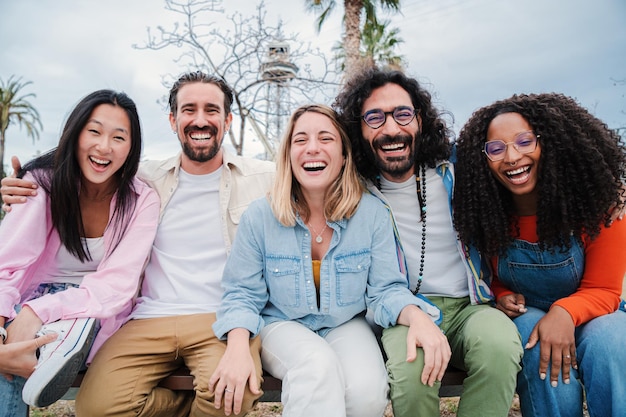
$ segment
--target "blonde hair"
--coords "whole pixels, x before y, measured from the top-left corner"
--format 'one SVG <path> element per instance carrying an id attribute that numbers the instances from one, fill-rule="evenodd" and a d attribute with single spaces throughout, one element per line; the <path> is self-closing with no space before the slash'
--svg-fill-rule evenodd
<path id="1" fill-rule="evenodd" d="M 350 141 L 345 129 L 339 120 L 337 113 L 329 106 L 318 104 L 300 106 L 292 115 L 281 143 L 276 163 L 276 179 L 270 194 L 270 202 L 273 213 L 281 224 L 288 227 L 295 226 L 296 212 L 306 221 L 310 215 L 310 210 L 306 203 L 300 186 L 293 174 L 290 154 L 292 143 L 291 139 L 297 120 L 304 114 L 308 112 L 318 113 L 327 117 L 339 133 L 342 145 L 342 153 L 345 159 L 345 163 L 337 178 L 330 186 L 326 192 L 324 199 L 324 215 L 328 221 L 337 221 L 345 218 L 349 218 L 356 212 L 365 188 L 353 161 Z"/>

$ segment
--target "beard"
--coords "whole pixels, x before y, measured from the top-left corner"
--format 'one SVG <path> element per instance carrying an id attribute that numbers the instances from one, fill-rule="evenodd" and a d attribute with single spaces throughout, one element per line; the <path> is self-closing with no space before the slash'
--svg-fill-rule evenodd
<path id="1" fill-rule="evenodd" d="M 370 148 L 375 164 L 379 171 L 386 173 L 393 177 L 401 177 L 414 167 L 415 161 L 415 141 L 417 140 L 409 135 L 397 135 L 393 137 L 386 135 L 379 137 L 372 142 Z M 408 155 L 392 156 L 385 156 L 381 146 L 392 144 L 403 143 L 409 150 Z"/>
<path id="2" fill-rule="evenodd" d="M 182 149 L 184 154 L 191 160 L 197 162 L 206 162 L 214 158 L 218 153 L 220 149 L 222 141 L 217 139 L 217 129 L 212 126 L 202 129 L 191 127 L 184 128 L 185 140 L 181 140 Z M 197 149 L 190 145 L 193 139 L 186 139 L 191 131 L 199 132 L 197 131 L 208 132 L 212 137 L 212 141 L 209 148 Z"/>

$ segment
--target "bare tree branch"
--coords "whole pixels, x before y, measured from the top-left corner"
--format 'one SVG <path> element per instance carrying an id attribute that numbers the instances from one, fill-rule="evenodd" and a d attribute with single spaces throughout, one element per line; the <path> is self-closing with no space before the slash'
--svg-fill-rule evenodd
<path id="1" fill-rule="evenodd" d="M 266 10 L 263 0 L 258 4 L 254 16 L 245 16 L 238 11 L 226 17 L 219 0 L 166 0 L 166 9 L 177 15 L 180 19 L 169 28 L 158 26 L 154 29 L 148 28 L 146 42 L 132 47 L 139 49 L 159 50 L 172 47 L 180 49 L 180 53 L 175 59 L 183 71 L 202 70 L 220 77 L 227 81 L 234 91 L 233 113 L 239 119 L 238 132 L 229 131 L 229 137 L 238 154 L 243 152 L 245 134 L 250 131 L 247 125 L 247 118 L 254 118 L 257 126 L 254 131 L 258 136 L 264 128 L 267 138 L 259 138 L 275 148 L 280 138 L 283 121 L 295 106 L 309 102 L 330 102 L 335 94 L 340 78 L 335 61 L 310 44 L 299 42 L 297 34 L 285 35 L 280 20 L 276 26 L 266 25 Z M 270 49 L 275 44 L 287 45 L 288 53 L 284 56 L 271 56 Z M 170 74 L 163 77 L 163 84 L 170 87 L 176 77 Z M 288 70 L 284 74 L 279 71 L 281 64 Z"/>

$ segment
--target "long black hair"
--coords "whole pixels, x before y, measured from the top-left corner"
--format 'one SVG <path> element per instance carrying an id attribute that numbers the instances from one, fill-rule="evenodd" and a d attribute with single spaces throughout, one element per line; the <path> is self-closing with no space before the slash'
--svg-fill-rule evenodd
<path id="1" fill-rule="evenodd" d="M 622 207 L 620 196 L 626 168 L 625 147 L 616 131 L 609 129 L 606 124 L 591 114 L 573 99 L 557 93 L 515 95 L 475 111 L 460 133 L 457 144 L 457 161 L 454 197 L 454 222 L 461 239 L 466 243 L 475 245 L 486 255 L 500 255 L 516 237 L 511 234 L 511 227 L 519 228 L 514 222 L 516 215 L 511 193 L 495 179 L 482 152 L 490 123 L 498 115 L 512 112 L 521 115 L 530 125 L 538 139 L 541 150 L 538 177 L 537 231 L 540 245 L 544 248 L 565 248 L 571 246 L 571 235 L 580 240 L 585 236 L 596 237 L 602 224 L 608 225 L 610 208 L 614 205 Z"/>
<path id="2" fill-rule="evenodd" d="M 92 259 L 87 249 L 82 243 L 81 237 L 85 236 L 79 201 L 79 194 L 81 178 L 81 170 L 76 157 L 76 151 L 80 134 L 95 108 L 104 103 L 122 108 L 128 116 L 130 123 L 131 147 L 126 160 L 121 168 L 114 174 L 118 185 L 116 202 L 110 226 L 116 230 L 110 252 L 118 245 L 125 233 L 132 214 L 135 208 L 137 196 L 133 184 L 133 179 L 138 169 L 142 146 L 140 122 L 135 104 L 125 93 L 104 89 L 93 92 L 82 99 L 71 112 L 65 124 L 57 147 L 27 163 L 19 173 L 20 177 L 30 170 L 37 183 L 49 194 L 53 225 L 59 234 L 61 241 L 67 250 L 83 262 Z"/>

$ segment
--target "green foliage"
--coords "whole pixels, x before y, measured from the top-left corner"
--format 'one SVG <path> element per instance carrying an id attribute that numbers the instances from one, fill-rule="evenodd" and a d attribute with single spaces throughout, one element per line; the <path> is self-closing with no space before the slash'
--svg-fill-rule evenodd
<path id="1" fill-rule="evenodd" d="M 23 82 L 12 74 L 6 82 L 0 79 L 0 178 L 4 178 L 4 154 L 6 137 L 6 133 L 10 125 L 15 124 L 21 128 L 25 128 L 27 136 L 33 139 L 33 142 L 39 138 L 40 131 L 43 127 L 40 118 L 39 114 L 35 107 L 31 104 L 30 99 L 37 97 L 32 92 L 21 96 L 21 91 L 33 82 Z"/>
<path id="2" fill-rule="evenodd" d="M 395 52 L 396 48 L 405 41 L 399 37 L 399 29 L 395 28 L 389 28 L 390 20 L 383 21 L 366 21 L 363 27 L 361 38 L 360 53 L 360 58 L 363 63 L 368 66 L 376 65 L 380 67 L 386 67 L 392 69 L 403 70 L 403 57 Z M 339 42 L 332 48 L 335 52 L 335 57 L 340 63 L 341 70 L 345 70 L 345 58 L 346 56 L 343 44 Z"/>
<path id="3" fill-rule="evenodd" d="M 201 70 L 225 79 L 233 89 L 234 97 L 232 109 L 235 118 L 227 134 L 237 154 L 243 154 L 244 140 L 252 129 L 267 151 L 260 158 L 271 158 L 277 147 L 292 109 L 304 103 L 330 101 L 335 95 L 340 76 L 334 64 L 320 49 L 302 41 L 298 34 L 286 34 L 281 20 L 275 25 L 266 24 L 266 10 L 263 0 L 259 0 L 252 14 L 248 14 L 251 10 L 236 11 L 229 16 L 220 8 L 221 0 L 165 0 L 165 9 L 179 18 L 171 25 L 148 28 L 146 42 L 133 46 L 138 49 L 161 50 L 167 48 L 177 49 L 180 53 L 175 61 L 183 68 L 183 72 Z M 168 90 L 176 79 L 171 75 L 166 75 L 164 84 Z"/>
<path id="4" fill-rule="evenodd" d="M 339 56 L 342 61 L 342 66 L 346 73 L 350 73 L 363 63 L 364 60 L 361 54 L 361 45 L 362 37 L 361 33 L 369 23 L 373 29 L 379 24 L 377 14 L 377 5 L 384 11 L 390 11 L 399 12 L 400 8 L 400 0 L 343 0 L 344 12 L 343 20 L 344 30 L 342 44 L 343 57 Z M 305 0 L 305 4 L 308 10 L 318 14 L 316 22 L 318 31 L 337 6 L 337 0 Z M 365 14 L 364 24 L 361 23 L 361 15 Z M 383 26 L 387 24 L 382 22 Z"/>
<path id="5" fill-rule="evenodd" d="M 323 25 L 338 5 L 336 0 L 305 0 L 305 5 L 308 10 L 318 14 L 316 21 L 317 30 L 320 31 Z M 400 0 L 362 0 L 362 9 L 365 13 L 365 20 L 370 22 L 377 23 L 376 6 L 378 2 L 383 10 L 396 11 L 397 13 L 400 9 Z M 351 1 L 349 0 L 344 0 L 344 6 Z"/>

